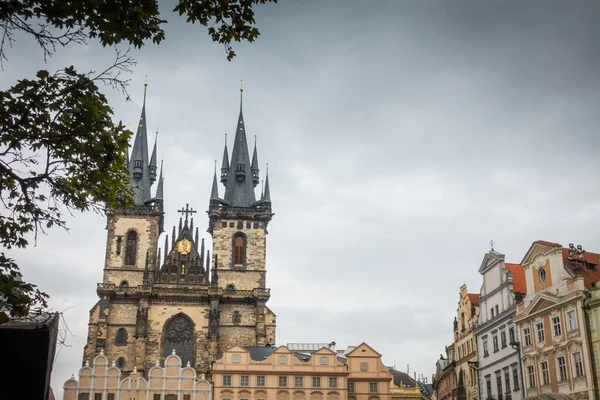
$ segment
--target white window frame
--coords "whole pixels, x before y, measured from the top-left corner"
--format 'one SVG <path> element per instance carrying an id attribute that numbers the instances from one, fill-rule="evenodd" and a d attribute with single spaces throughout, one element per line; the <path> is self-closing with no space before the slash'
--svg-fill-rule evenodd
<path id="1" fill-rule="evenodd" d="M 538 322 L 540 323 L 536 323 L 536 339 L 538 344 L 543 344 L 545 341 L 544 322 Z M 541 325 L 541 330 L 540 328 Z"/>
<path id="2" fill-rule="evenodd" d="M 566 365 L 566 359 L 564 355 L 563 355 L 556 357 L 557 363 L 557 369 L 559 373 L 558 375 L 559 381 L 560 382 L 568 380 L 568 373 Z"/>
<path id="3" fill-rule="evenodd" d="M 532 345 L 531 336 L 531 332 L 529 327 L 525 327 L 524 329 L 523 327 L 524 346 L 527 347 L 531 346 Z"/>
<path id="4" fill-rule="evenodd" d="M 529 388 L 535 388 L 536 386 L 535 369 L 533 365 L 528 365 L 527 368 L 527 372 Z"/>
<path id="5" fill-rule="evenodd" d="M 577 318 L 575 310 L 571 310 L 567 312 L 568 330 L 569 331 L 573 331 L 577 329 L 578 328 L 577 323 Z"/>
<path id="6" fill-rule="evenodd" d="M 582 353 L 580 352 L 576 352 L 572 354 L 574 370 L 575 372 L 575 378 L 579 378 L 584 376 L 585 374 L 584 368 L 583 366 Z"/>
<path id="7" fill-rule="evenodd" d="M 549 369 L 548 362 L 546 361 L 541 361 L 540 364 L 541 381 L 542 386 L 545 385 L 549 385 L 550 383 Z"/>
<path id="8" fill-rule="evenodd" d="M 561 316 L 557 315 L 553 317 L 552 316 L 551 322 L 552 320 L 552 327 L 553 337 L 560 337 L 562 334 L 562 329 L 561 324 L 560 317 Z"/>
<path id="9" fill-rule="evenodd" d="M 222 382 L 223 386 L 232 386 L 232 376 L 230 375 L 223 375 L 222 378 Z"/>

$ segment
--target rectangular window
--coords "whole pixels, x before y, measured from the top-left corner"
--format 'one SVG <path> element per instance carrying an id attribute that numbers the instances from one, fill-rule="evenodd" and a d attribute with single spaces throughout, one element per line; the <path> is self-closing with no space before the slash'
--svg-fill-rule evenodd
<path id="1" fill-rule="evenodd" d="M 313 377 L 312 380 L 312 387 L 315 388 L 320 388 L 321 386 L 321 378 L 319 377 Z"/>
<path id="2" fill-rule="evenodd" d="M 232 359 L 232 363 L 240 363 L 241 357 L 239 354 L 235 354 L 231 356 Z"/>
<path id="3" fill-rule="evenodd" d="M 161 400 L 161 394 L 154 394 L 153 396 L 153 400 Z"/>
<path id="4" fill-rule="evenodd" d="M 287 381 L 287 376 L 279 376 L 278 381 L 278 386 L 281 387 L 286 387 L 288 386 Z"/>
<path id="5" fill-rule="evenodd" d="M 329 387 L 332 388 L 337 388 L 337 377 L 330 377 L 329 380 Z"/>
<path id="6" fill-rule="evenodd" d="M 115 394 L 113 393 L 109 393 L 107 396 L 107 400 L 115 400 Z"/>
<path id="7" fill-rule="evenodd" d="M 176 400 L 177 396 L 174 394 L 168 394 L 167 396 L 166 394 L 165 400 Z"/>
<path id="8" fill-rule="evenodd" d="M 514 327 L 510 327 L 512 328 L 509 328 L 509 337 L 510 343 L 515 342 L 515 334 Z"/>
<path id="9" fill-rule="evenodd" d="M 486 380 L 486 385 L 487 399 L 491 399 L 492 397 L 491 381 L 489 376 L 485 378 Z"/>
<path id="10" fill-rule="evenodd" d="M 552 318 L 553 331 L 554 337 L 557 337 L 562 335 L 562 331 L 560 321 L 560 317 L 558 316 Z"/>
<path id="11" fill-rule="evenodd" d="M 94 400 L 103 400 L 102 397 L 103 399 L 103 394 L 101 393 L 95 393 L 94 396 Z"/>
<path id="12" fill-rule="evenodd" d="M 498 400 L 502 400 L 503 399 L 502 380 L 501 375 L 497 374 L 499 375 L 496 375 L 497 391 L 497 398 Z"/>
<path id="13" fill-rule="evenodd" d="M 528 367 L 527 365 L 527 369 L 529 384 L 529 388 L 535 388 L 536 386 L 535 374 L 534 367 L 533 365 L 529 365 Z"/>
<path id="14" fill-rule="evenodd" d="M 256 379 L 256 386 L 259 387 L 264 387 L 265 385 L 265 376 L 257 376 Z"/>
<path id="15" fill-rule="evenodd" d="M 501 347 L 504 348 L 507 346 L 506 336 L 506 332 L 504 331 L 502 331 L 500 336 L 501 338 Z"/>
<path id="16" fill-rule="evenodd" d="M 581 353 L 579 352 L 573 354 L 573 358 L 575 367 L 575 377 L 582 377 L 584 374 Z"/>
<path id="17" fill-rule="evenodd" d="M 540 323 L 536 324 L 537 339 L 537 343 L 543 343 L 545 342 L 544 325 L 543 323 Z"/>
<path id="18" fill-rule="evenodd" d="M 355 386 L 354 382 L 348 382 L 347 387 L 349 393 L 354 393 L 355 391 Z"/>
<path id="19" fill-rule="evenodd" d="M 240 379 L 240 386 L 245 387 L 249 386 L 249 376 L 241 376 Z"/>
<path id="20" fill-rule="evenodd" d="M 287 362 L 287 357 L 283 355 L 281 356 L 279 356 L 279 364 L 286 364 Z"/>
<path id="21" fill-rule="evenodd" d="M 577 322 L 576 317 L 575 310 L 572 310 L 567 312 L 568 326 L 568 330 L 571 331 L 576 330 L 577 328 Z"/>
<path id="22" fill-rule="evenodd" d="M 183 400 L 191 400 L 191 395 L 189 394 L 184 394 L 183 396 Z"/>
<path id="23" fill-rule="evenodd" d="M 294 386 L 298 388 L 300 388 L 304 386 L 303 381 L 303 377 L 300 376 L 296 376 L 294 379 Z"/>
<path id="24" fill-rule="evenodd" d="M 541 373 L 542 377 L 542 385 L 547 385 L 550 383 L 549 374 L 548 365 L 547 361 L 542 361 L 540 364 Z"/>
<path id="25" fill-rule="evenodd" d="M 360 365 L 360 370 L 363 371 L 368 371 L 368 363 L 364 362 L 361 362 Z"/>
<path id="26" fill-rule="evenodd" d="M 223 386 L 231 386 L 232 382 L 232 377 L 229 375 L 224 375 L 222 378 L 222 382 Z"/>
<path id="27" fill-rule="evenodd" d="M 487 357 L 489 355 L 488 348 L 488 343 L 487 339 L 484 339 L 483 342 L 483 349 L 484 357 Z"/>
<path id="28" fill-rule="evenodd" d="M 567 380 L 567 376 L 566 361 L 564 356 L 559 356 L 558 358 L 557 356 L 557 361 L 559 373 L 559 381 L 563 381 Z"/>
<path id="29" fill-rule="evenodd" d="M 498 339 L 497 335 L 494 335 L 493 338 L 493 351 L 496 352 L 499 350 L 498 343 Z"/>
<path id="30" fill-rule="evenodd" d="M 519 390 L 520 389 L 519 378 L 519 374 L 518 367 L 514 367 L 513 369 L 512 367 L 513 382 L 513 386 L 515 391 Z"/>
<path id="31" fill-rule="evenodd" d="M 328 357 L 324 356 L 325 357 L 321 357 L 320 360 L 321 365 L 328 365 Z"/>
<path id="32" fill-rule="evenodd" d="M 524 345 L 526 347 L 531 346 L 531 337 L 530 328 L 525 328 L 523 329 Z"/>
<path id="33" fill-rule="evenodd" d="M 510 393 L 510 375 L 508 370 L 506 370 L 504 371 L 505 381 L 505 391 L 507 394 Z"/>
<path id="34" fill-rule="evenodd" d="M 370 382 L 369 385 L 369 392 L 372 393 L 378 393 L 378 383 L 376 382 Z"/>

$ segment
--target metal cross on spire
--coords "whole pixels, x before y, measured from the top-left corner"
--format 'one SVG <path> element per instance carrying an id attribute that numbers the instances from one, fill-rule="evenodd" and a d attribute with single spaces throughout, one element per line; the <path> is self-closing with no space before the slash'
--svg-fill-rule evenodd
<path id="1" fill-rule="evenodd" d="M 189 203 L 186 203 L 186 207 L 185 209 L 177 210 L 178 214 L 179 213 L 185 214 L 185 220 L 187 223 L 188 218 L 188 214 L 192 214 L 198 212 L 194 210 L 189 208 Z"/>
<path id="2" fill-rule="evenodd" d="M 494 250 L 494 246 L 495 242 L 492 240 L 491 239 L 489 243 L 491 247 L 492 252 Z"/>

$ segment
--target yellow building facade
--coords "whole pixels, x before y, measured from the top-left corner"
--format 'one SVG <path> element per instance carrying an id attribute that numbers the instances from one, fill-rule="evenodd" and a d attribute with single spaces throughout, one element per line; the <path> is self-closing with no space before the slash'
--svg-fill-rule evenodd
<path id="1" fill-rule="evenodd" d="M 391 370 L 392 378 L 390 385 L 390 396 L 391 400 L 430 400 L 429 396 L 423 393 L 424 390 L 419 382 L 412 378 L 406 373 L 399 371 Z"/>
<path id="2" fill-rule="evenodd" d="M 235 347 L 225 352 L 212 366 L 212 376 L 215 400 L 389 400 L 391 375 L 389 370 L 381 361 L 381 355 L 367 345 L 363 343 L 347 354 L 345 360 L 329 349 L 323 348 L 309 355 L 290 351 L 285 345 L 276 348 L 262 347 L 251 347 L 247 348 Z"/>

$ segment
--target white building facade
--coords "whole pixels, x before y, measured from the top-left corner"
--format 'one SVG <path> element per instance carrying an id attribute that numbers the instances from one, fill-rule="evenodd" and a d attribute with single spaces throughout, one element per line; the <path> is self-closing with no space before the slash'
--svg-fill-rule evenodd
<path id="1" fill-rule="evenodd" d="M 523 268 L 518 264 L 506 264 L 504 255 L 492 250 L 485 255 L 478 272 L 483 276 L 483 283 L 481 289 L 479 302 L 480 308 L 478 325 L 474 330 L 477 346 L 480 399 L 485 400 L 521 400 L 525 399 L 522 379 L 520 357 L 518 346 L 510 344 L 515 342 L 515 328 L 512 322 L 516 312 L 517 300 L 525 295 L 526 288 Z"/>

